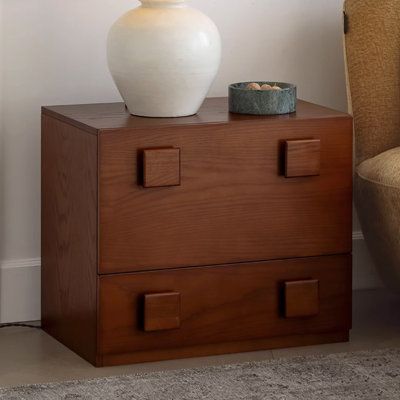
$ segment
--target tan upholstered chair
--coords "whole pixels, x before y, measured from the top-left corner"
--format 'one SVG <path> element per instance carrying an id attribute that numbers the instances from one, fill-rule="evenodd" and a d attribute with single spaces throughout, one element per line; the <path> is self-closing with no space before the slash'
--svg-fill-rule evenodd
<path id="1" fill-rule="evenodd" d="M 387 285 L 400 291 L 400 73 L 400 0 L 346 0 L 345 7 L 348 23 L 348 29 L 345 38 L 345 44 L 348 78 L 349 98 L 354 118 L 356 162 L 355 181 L 355 201 L 365 239 L 377 267 Z"/>

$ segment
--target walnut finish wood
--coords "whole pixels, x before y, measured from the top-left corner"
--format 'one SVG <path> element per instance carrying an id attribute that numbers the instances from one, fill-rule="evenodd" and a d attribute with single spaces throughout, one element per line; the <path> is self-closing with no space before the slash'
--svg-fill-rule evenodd
<path id="1" fill-rule="evenodd" d="M 100 273 L 113 273 L 192 266 L 346 253 L 351 252 L 352 188 L 352 118 L 320 119 L 300 121 L 293 119 L 280 119 L 247 121 L 230 125 L 185 126 L 147 130 L 105 132 L 99 136 L 100 160 L 99 183 L 100 191 L 99 208 L 100 226 Z M 136 177 L 141 174 L 135 169 L 141 149 L 171 146 L 181 149 L 181 186 L 145 190 Z M 284 157 L 284 142 L 289 139 L 304 138 L 305 132 L 321 141 L 321 176 L 286 179 L 281 168 Z"/>
<path id="2" fill-rule="evenodd" d="M 285 176 L 288 178 L 313 176 L 320 175 L 321 153 L 321 143 L 320 139 L 310 139 L 306 140 L 287 140 L 285 150 L 286 150 L 285 163 Z"/>
<path id="3" fill-rule="evenodd" d="M 166 330 L 180 328 L 180 293 L 174 292 L 167 293 L 144 294 L 144 329 L 146 332 Z"/>
<path id="4" fill-rule="evenodd" d="M 281 116 L 263 117 L 228 114 L 227 99 L 208 99 L 196 116 L 184 118 L 151 119 L 130 116 L 121 104 L 109 104 L 44 107 L 42 113 L 42 300 L 43 328 L 50 334 L 96 366 L 312 344 L 347 340 L 351 321 L 352 119 L 347 115 L 299 100 L 297 113 Z M 285 178 L 285 142 L 312 138 L 321 142 L 320 176 Z M 309 317 L 285 318 L 285 282 L 319 280 L 319 313 Z M 309 310 L 315 302 L 308 291 L 295 295 L 291 289 L 290 301 Z M 144 182 L 169 183 L 177 177 L 177 148 L 180 154 L 180 186 L 144 187 Z M 172 165 L 157 150 L 174 148 Z M 144 166 L 145 151 L 153 158 L 157 161 Z M 156 163 L 163 167 L 151 170 Z"/>
<path id="5" fill-rule="evenodd" d="M 97 365 L 98 367 L 158 361 L 182 358 L 198 357 L 243 352 L 249 352 L 261 350 L 325 344 L 330 343 L 345 342 L 349 341 L 349 332 L 347 329 L 343 331 L 314 334 L 305 334 L 285 336 L 272 337 L 261 339 L 254 339 L 237 342 L 227 342 L 170 349 L 161 349 L 140 351 L 136 351 L 132 353 L 108 354 L 99 357 Z"/>
<path id="6" fill-rule="evenodd" d="M 297 112 L 285 115 L 269 116 L 257 116 L 228 113 L 228 98 L 210 98 L 205 101 L 197 114 L 192 116 L 180 118 L 149 118 L 133 116 L 129 114 L 123 103 L 90 104 L 53 106 L 43 107 L 43 113 L 73 125 L 89 133 L 97 135 L 105 131 L 131 130 L 146 128 L 150 129 L 164 127 L 216 124 L 236 124 L 244 122 L 264 122 L 289 123 L 293 120 L 300 121 L 308 121 L 316 119 L 349 118 L 347 114 L 307 102 L 299 100 L 297 104 Z"/>
<path id="7" fill-rule="evenodd" d="M 41 266 L 42 292 L 42 325 L 44 330 L 92 363 L 96 363 L 97 345 L 97 287 L 96 283 L 97 251 L 97 142 L 96 137 L 87 134 L 74 127 L 43 115 L 42 124 L 42 260 Z"/>
<path id="8" fill-rule="evenodd" d="M 147 188 L 171 186 L 180 186 L 180 149 L 170 148 L 165 148 L 163 149 L 147 149 L 143 150 L 143 186 Z"/>
<path id="9" fill-rule="evenodd" d="M 286 282 L 284 283 L 285 299 L 285 317 L 288 318 L 311 317 L 318 315 L 319 311 L 319 305 L 320 301 L 319 296 L 319 281 L 310 279 L 308 280 Z"/>
<path id="10" fill-rule="evenodd" d="M 351 256 L 331 256 L 326 257 L 207 267 L 202 267 L 105 276 L 99 277 L 99 306 L 100 336 L 99 351 L 102 356 L 152 351 L 171 349 L 229 342 L 237 342 L 281 336 L 335 332 L 349 330 L 351 323 Z M 142 327 L 141 303 L 144 293 L 156 292 L 179 291 L 181 298 L 180 329 L 159 332 L 145 332 Z M 292 280 L 303 280 L 308 278 L 317 279 L 320 283 L 320 313 L 312 318 L 284 319 L 283 283 Z"/>

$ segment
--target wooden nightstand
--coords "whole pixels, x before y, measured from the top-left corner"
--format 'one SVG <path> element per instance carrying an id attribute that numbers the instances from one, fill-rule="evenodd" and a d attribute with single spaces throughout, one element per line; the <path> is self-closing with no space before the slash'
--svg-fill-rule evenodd
<path id="1" fill-rule="evenodd" d="M 351 323 L 352 125 L 350 116 L 299 100 L 297 113 L 283 116 L 261 117 L 228 114 L 227 98 L 207 99 L 197 116 L 176 119 L 150 119 L 129 116 L 122 104 L 105 104 L 44 107 L 42 115 L 42 307 L 43 328 L 50 334 L 95 365 L 99 366 L 348 340 Z"/>

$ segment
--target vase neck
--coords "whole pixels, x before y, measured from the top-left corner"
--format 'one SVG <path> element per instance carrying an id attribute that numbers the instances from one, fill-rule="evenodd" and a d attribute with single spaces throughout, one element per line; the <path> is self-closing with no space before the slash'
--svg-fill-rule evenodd
<path id="1" fill-rule="evenodd" d="M 142 7 L 153 8 L 161 8 L 184 7 L 185 5 L 185 0 L 140 0 L 141 4 L 142 2 Z"/>

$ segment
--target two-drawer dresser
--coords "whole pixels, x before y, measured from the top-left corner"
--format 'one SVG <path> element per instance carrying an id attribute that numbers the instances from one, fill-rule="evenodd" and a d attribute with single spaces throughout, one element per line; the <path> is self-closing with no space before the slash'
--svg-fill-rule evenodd
<path id="1" fill-rule="evenodd" d="M 347 115 L 299 100 L 297 112 L 289 115 L 265 117 L 230 114 L 226 98 L 207 99 L 197 115 L 183 118 L 153 119 L 130 116 L 123 104 L 102 104 L 44 107 L 42 111 L 42 320 L 45 331 L 96 366 L 112 365 L 165 359 L 342 341 L 346 341 L 351 327 L 352 171 L 352 118 Z"/>

